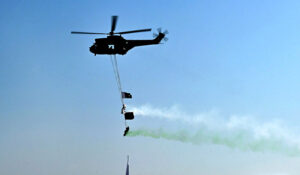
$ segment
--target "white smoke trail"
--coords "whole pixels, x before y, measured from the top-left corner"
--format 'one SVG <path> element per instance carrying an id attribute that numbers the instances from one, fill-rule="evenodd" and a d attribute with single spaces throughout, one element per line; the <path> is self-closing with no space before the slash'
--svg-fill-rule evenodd
<path id="1" fill-rule="evenodd" d="M 210 143 L 222 145 L 225 145 L 232 148 L 237 148 L 241 150 L 263 151 L 282 152 L 291 155 L 300 155 L 300 137 L 289 128 L 284 126 L 283 123 L 278 120 L 274 120 L 269 122 L 259 122 L 250 116 L 244 116 L 232 115 L 226 118 L 220 116 L 220 114 L 215 110 L 207 112 L 195 114 L 187 114 L 175 106 L 168 108 L 156 108 L 148 105 L 137 107 L 132 107 L 130 110 L 134 112 L 136 116 L 164 119 L 170 121 L 179 122 L 184 126 L 188 125 L 185 130 L 176 131 L 172 133 L 167 131 L 167 129 L 154 130 L 142 129 L 130 132 L 129 136 L 146 136 L 154 138 L 161 138 L 197 144 L 204 143 Z M 198 129 L 192 135 L 191 132 L 190 126 L 196 127 Z"/>

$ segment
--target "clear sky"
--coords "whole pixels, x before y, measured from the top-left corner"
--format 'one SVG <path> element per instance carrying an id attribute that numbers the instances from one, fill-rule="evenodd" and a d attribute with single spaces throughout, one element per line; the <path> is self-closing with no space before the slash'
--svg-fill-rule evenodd
<path id="1" fill-rule="evenodd" d="M 300 171 L 300 155 L 285 154 L 292 149 L 300 149 L 299 136 L 300 66 L 300 1 L 283 1 L 266 0 L 238 1 L 231 0 L 201 1 L 120 1 L 15 1 L 2 1 L 0 10 L 0 174 L 21 175 L 97 175 L 101 174 L 114 175 L 125 173 L 126 155 L 130 155 L 131 175 L 201 174 L 218 175 L 298 175 Z M 132 130 L 139 129 L 148 129 L 176 133 L 178 127 L 182 131 L 193 132 L 189 125 L 193 125 L 208 132 L 213 132 L 229 139 L 235 146 L 227 143 L 203 140 L 199 144 L 196 136 L 186 140 L 143 137 L 123 137 L 124 121 L 120 113 L 121 104 L 109 56 L 95 56 L 89 52 L 89 46 L 93 44 L 94 38 L 103 36 L 71 35 L 70 31 L 110 32 L 111 15 L 119 15 L 116 31 L 132 30 L 151 27 L 154 31 L 159 27 L 169 30 L 169 41 L 162 45 L 141 47 L 132 49 L 124 56 L 117 56 L 123 89 L 132 93 L 133 99 L 127 102 L 131 108 L 141 112 L 129 124 Z M 124 35 L 128 39 L 152 39 L 152 32 Z M 251 139 L 261 139 L 265 144 L 260 148 L 248 146 L 255 142 Z M 242 141 L 234 140 L 232 133 L 247 133 L 242 136 Z M 280 141 L 278 149 L 272 145 Z M 196 121 L 200 115 L 201 120 L 198 125 Z"/>

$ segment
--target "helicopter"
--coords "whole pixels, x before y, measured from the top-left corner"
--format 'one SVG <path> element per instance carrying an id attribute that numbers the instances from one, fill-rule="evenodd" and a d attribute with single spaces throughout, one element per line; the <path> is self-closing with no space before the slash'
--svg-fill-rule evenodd
<path id="1" fill-rule="evenodd" d="M 96 37 L 95 42 L 90 48 L 90 52 L 92 52 L 95 56 L 98 54 L 105 55 L 103 54 L 110 55 L 115 55 L 117 54 L 124 55 L 131 49 L 135 47 L 140 46 L 159 44 L 162 39 L 166 41 L 169 39 L 164 36 L 169 33 L 166 29 L 163 33 L 159 27 L 158 31 L 158 34 L 152 34 L 155 38 L 151 40 L 128 40 L 123 38 L 122 36 L 123 34 L 127 34 L 141 32 L 147 32 L 151 31 L 151 28 L 145 29 L 127 31 L 119 32 L 114 32 L 117 24 L 118 16 L 112 16 L 111 32 L 107 33 L 101 33 L 87 32 L 71 31 L 71 34 L 98 34 L 107 35 L 107 37 L 105 38 L 97 38 Z"/>

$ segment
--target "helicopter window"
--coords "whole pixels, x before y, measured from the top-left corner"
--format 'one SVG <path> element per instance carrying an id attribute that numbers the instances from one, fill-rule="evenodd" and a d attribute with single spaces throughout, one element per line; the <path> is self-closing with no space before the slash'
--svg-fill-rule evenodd
<path id="1" fill-rule="evenodd" d="M 107 46 L 109 46 L 109 49 L 114 49 L 114 45 L 112 44 Z"/>

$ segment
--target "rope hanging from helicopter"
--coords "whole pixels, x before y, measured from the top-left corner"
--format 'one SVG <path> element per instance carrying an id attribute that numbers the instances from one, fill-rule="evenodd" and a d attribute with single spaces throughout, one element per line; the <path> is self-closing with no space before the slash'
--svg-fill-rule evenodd
<path id="1" fill-rule="evenodd" d="M 122 87 L 119 73 L 117 59 L 116 60 L 116 55 L 110 55 L 111 61 L 112 64 L 115 77 L 118 87 L 119 93 L 120 91 L 120 97 L 122 105 L 124 105 L 124 101 L 122 97 Z"/>
<path id="2" fill-rule="evenodd" d="M 122 96 L 122 88 L 121 81 L 119 73 L 117 60 L 116 55 L 110 55 L 110 57 L 114 73 L 115 77 L 118 87 L 118 89 L 120 93 L 120 97 L 122 105 L 122 114 L 123 114 L 126 107 Z M 125 127 L 127 127 L 127 123 L 125 118 L 124 121 Z"/>

